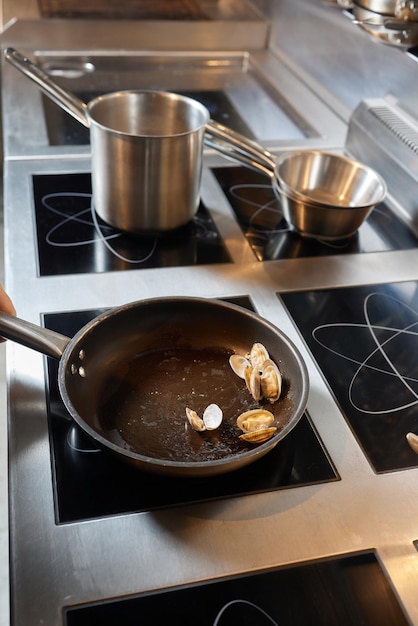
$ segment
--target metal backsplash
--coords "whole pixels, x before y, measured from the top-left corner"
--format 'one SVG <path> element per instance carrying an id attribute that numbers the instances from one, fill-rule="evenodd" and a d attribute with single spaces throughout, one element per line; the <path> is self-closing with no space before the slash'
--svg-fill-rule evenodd
<path id="1" fill-rule="evenodd" d="M 403 208 L 404 217 L 416 233 L 418 226 L 418 199 L 417 194 L 418 172 L 418 125 L 413 118 L 406 113 L 395 103 L 382 99 L 369 99 L 362 102 L 355 111 L 350 121 L 347 137 L 347 148 L 350 153 L 376 169 L 384 176 L 390 193 Z"/>
<path id="2" fill-rule="evenodd" d="M 418 67 L 417 58 L 410 49 L 397 47 L 381 42 L 347 18 L 339 5 L 332 0 L 282 0 L 275 5 L 269 47 L 289 63 L 295 72 L 324 97 L 331 107 L 340 113 L 347 122 L 361 101 L 370 98 L 385 98 L 389 95 L 397 100 L 401 105 L 413 118 L 417 120 L 418 79 Z"/>

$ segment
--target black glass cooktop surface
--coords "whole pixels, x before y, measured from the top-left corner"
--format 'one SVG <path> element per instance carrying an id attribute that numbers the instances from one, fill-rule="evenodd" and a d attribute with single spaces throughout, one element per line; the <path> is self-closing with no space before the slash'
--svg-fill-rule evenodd
<path id="1" fill-rule="evenodd" d="M 149 474 L 131 467 L 98 448 L 81 430 L 70 417 L 61 400 L 57 385 L 58 362 L 46 358 L 47 366 L 48 395 L 47 400 L 50 440 L 52 453 L 57 524 L 135 511 L 149 510 L 187 503 L 271 490 L 299 485 L 336 480 L 337 475 L 319 438 L 308 416 L 304 415 L 293 431 L 268 454 L 250 466 L 225 475 L 203 478 L 179 478 Z M 72 337 L 78 330 L 101 312 L 97 311 L 45 314 L 44 319 L 45 326 Z M 233 302 L 251 308 L 248 298 L 236 298 Z M 143 483 L 148 485 L 146 490 L 139 488 Z"/>
<path id="2" fill-rule="evenodd" d="M 384 204 L 377 206 L 353 237 L 344 241 L 327 242 L 304 238 L 292 231 L 282 215 L 280 204 L 273 190 L 270 179 L 258 172 L 242 167 L 222 167 L 212 169 L 235 214 L 241 228 L 258 261 L 291 258 L 374 252 L 403 249 L 410 249 L 418 247 L 418 240 L 403 222 Z"/>
<path id="3" fill-rule="evenodd" d="M 418 281 L 405 282 L 279 294 L 317 362 L 345 417 L 375 471 L 380 472 L 410 468 L 418 466 L 418 457 L 410 448 L 405 438 L 408 432 L 418 432 Z"/>
<path id="4" fill-rule="evenodd" d="M 183 266 L 230 262 L 230 258 L 216 227 L 208 211 L 201 203 L 196 216 L 189 224 L 160 238 L 135 236 L 123 233 L 104 223 L 97 215 L 92 206 L 91 178 L 89 173 L 66 174 L 33 175 L 33 182 L 38 250 L 38 271 L 41 276 L 86 273 L 160 267 Z"/>
<path id="5" fill-rule="evenodd" d="M 148 593 L 134 597 L 67 609 L 65 615 L 67 626 L 89 626 L 93 624 L 104 626 L 119 624 L 126 626 L 165 624 L 172 626 L 264 626 L 305 626 L 309 624 L 317 626 L 405 626 L 409 623 L 374 553 L 353 554 L 308 562 L 292 567 L 284 567 L 175 589 L 162 592 Z"/>

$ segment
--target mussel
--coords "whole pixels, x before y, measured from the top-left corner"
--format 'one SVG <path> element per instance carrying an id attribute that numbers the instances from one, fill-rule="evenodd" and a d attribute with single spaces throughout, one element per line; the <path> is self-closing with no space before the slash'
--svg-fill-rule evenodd
<path id="1" fill-rule="evenodd" d="M 229 362 L 232 369 L 236 374 L 246 382 L 247 387 L 253 398 L 257 401 L 265 399 L 272 403 L 276 402 L 280 397 L 282 386 L 282 377 L 279 369 L 276 363 L 271 359 L 267 350 L 261 343 L 255 342 L 247 355 L 234 354 L 230 356 Z"/>
<path id="2" fill-rule="evenodd" d="M 251 443 L 261 443 L 271 438 L 277 430 L 277 428 L 273 426 L 274 420 L 274 415 L 268 410 L 260 408 L 256 408 L 247 411 L 243 413 L 238 417 L 236 422 L 238 427 L 244 432 L 239 438 Z"/>

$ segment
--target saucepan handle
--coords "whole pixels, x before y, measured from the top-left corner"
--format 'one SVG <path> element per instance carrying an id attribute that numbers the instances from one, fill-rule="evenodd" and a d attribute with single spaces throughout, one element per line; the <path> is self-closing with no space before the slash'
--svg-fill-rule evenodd
<path id="1" fill-rule="evenodd" d="M 213 148 L 229 159 L 236 161 L 246 166 L 259 171 L 270 177 L 274 177 L 276 160 L 271 153 L 256 142 L 225 126 L 224 126 L 213 120 L 209 120 L 205 129 L 205 145 Z"/>
<path id="2" fill-rule="evenodd" d="M 27 57 L 23 55 L 12 47 L 7 47 L 4 52 L 5 59 L 9 63 L 39 86 L 41 90 L 59 106 L 88 128 L 90 127 L 90 121 L 87 112 L 87 104 L 75 95 L 69 92 L 61 87 L 51 79 L 49 75 L 38 66 L 30 61 Z"/>
<path id="3" fill-rule="evenodd" d="M 55 332 L 14 316 L 0 312 L 0 336 L 13 341 L 41 353 L 54 358 L 60 359 L 67 345 L 71 341 L 68 337 Z"/>

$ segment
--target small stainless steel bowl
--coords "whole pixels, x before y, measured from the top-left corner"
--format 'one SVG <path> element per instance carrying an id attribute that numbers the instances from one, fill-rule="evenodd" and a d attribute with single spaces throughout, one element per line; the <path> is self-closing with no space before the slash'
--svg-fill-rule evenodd
<path id="1" fill-rule="evenodd" d="M 371 12 L 383 15 L 390 16 L 394 16 L 397 4 L 397 0 L 353 0 L 353 4 L 361 7 Z"/>
<path id="2" fill-rule="evenodd" d="M 372 16 L 394 17 L 406 21 L 418 21 L 418 0 L 353 0 L 353 8 L 355 12 L 357 7 L 367 10 Z"/>
<path id="3" fill-rule="evenodd" d="M 277 163 L 276 170 L 275 190 L 281 201 L 285 218 L 292 227 L 303 236 L 327 240 L 343 239 L 353 236 L 375 206 L 384 200 L 387 192 L 386 184 L 377 172 L 355 160 L 342 155 L 313 150 L 309 151 L 304 150 L 282 156 Z"/>
<path id="4" fill-rule="evenodd" d="M 382 43 L 396 47 L 409 48 L 418 44 L 418 8 L 415 16 L 408 19 L 401 17 L 393 17 L 386 15 L 380 14 L 367 10 L 354 3 L 353 10 L 355 19 L 354 23 L 358 25 L 371 36 Z"/>
<path id="5" fill-rule="evenodd" d="M 319 240 L 332 241 L 347 239 L 353 236 L 374 208 L 372 207 L 362 207 L 358 208 L 348 207 L 335 207 L 328 205 L 323 205 L 313 204 L 282 192 L 280 198 L 283 214 L 284 217 L 290 226 L 302 236 Z"/>

